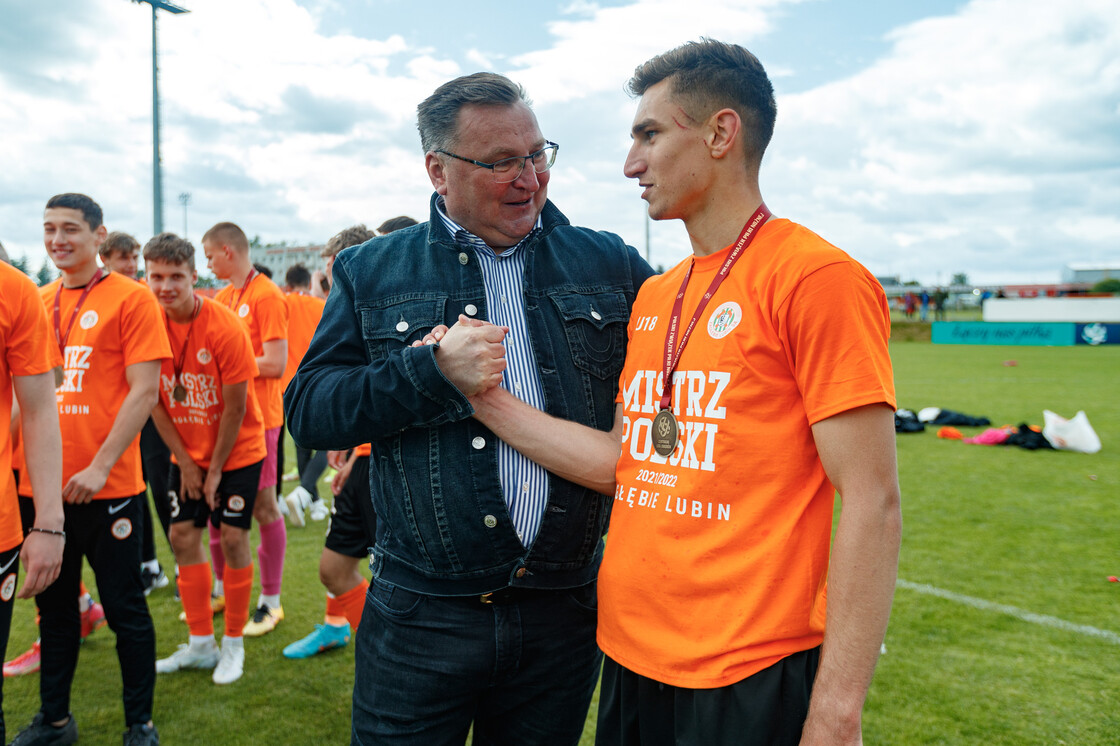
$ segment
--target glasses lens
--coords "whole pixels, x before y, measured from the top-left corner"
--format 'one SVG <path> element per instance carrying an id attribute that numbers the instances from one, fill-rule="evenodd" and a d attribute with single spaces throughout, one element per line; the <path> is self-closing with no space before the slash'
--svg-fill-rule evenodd
<path id="1" fill-rule="evenodd" d="M 523 169 L 524 163 L 524 159 L 520 157 L 512 157 L 495 162 L 492 167 L 492 171 L 494 179 L 497 183 L 507 183 L 516 180 L 520 175 Z"/>
<path id="2" fill-rule="evenodd" d="M 558 146 L 554 144 L 549 145 L 531 156 L 534 168 L 537 173 L 541 173 L 550 169 L 555 161 L 558 149 Z"/>

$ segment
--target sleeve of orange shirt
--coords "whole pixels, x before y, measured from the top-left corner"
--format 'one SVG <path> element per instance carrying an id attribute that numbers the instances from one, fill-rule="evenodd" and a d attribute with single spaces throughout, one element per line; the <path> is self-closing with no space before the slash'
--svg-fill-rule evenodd
<path id="1" fill-rule="evenodd" d="M 286 343 L 282 353 L 279 357 L 279 374 L 270 377 L 280 378 L 287 363 L 287 351 L 286 344 L 289 334 L 289 311 L 288 306 L 281 294 L 277 292 L 268 294 L 262 294 L 255 302 L 253 313 L 255 321 L 259 328 L 262 345 L 275 340 L 282 340 Z M 269 357 L 269 351 L 266 347 L 262 356 L 264 358 Z"/>
<path id="2" fill-rule="evenodd" d="M 889 311 L 884 293 L 867 271 L 851 261 L 826 265 L 803 278 L 782 308 L 783 331 L 792 369 L 803 397 L 810 423 L 815 423 L 834 415 L 866 404 L 885 403 L 895 407 L 893 376 L 888 347 L 890 331 Z"/>
<path id="3" fill-rule="evenodd" d="M 124 362 L 126 366 L 139 362 L 167 359 L 171 357 L 171 352 L 165 329 L 162 312 L 153 294 L 143 286 L 137 286 L 143 291 L 130 294 L 121 318 L 121 337 L 124 356 Z"/>

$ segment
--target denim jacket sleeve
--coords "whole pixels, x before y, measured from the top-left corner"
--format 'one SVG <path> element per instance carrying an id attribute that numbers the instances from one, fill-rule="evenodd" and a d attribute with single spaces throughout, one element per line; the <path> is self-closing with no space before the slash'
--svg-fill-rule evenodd
<path id="1" fill-rule="evenodd" d="M 284 396 L 286 418 L 294 440 L 305 448 L 340 450 L 376 440 L 411 427 L 431 427 L 468 418 L 474 411 L 466 397 L 442 374 L 435 360 L 435 346 L 410 347 L 404 344 L 377 359 L 370 355 L 363 327 L 363 317 L 355 298 L 356 270 L 362 263 L 344 255 L 361 249 L 357 247 L 341 253 L 333 268 L 334 283 L 312 342 Z"/>

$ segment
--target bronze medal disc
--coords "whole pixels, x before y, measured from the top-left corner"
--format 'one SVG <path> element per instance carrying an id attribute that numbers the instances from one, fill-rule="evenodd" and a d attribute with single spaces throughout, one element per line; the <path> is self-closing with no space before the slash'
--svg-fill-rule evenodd
<path id="1" fill-rule="evenodd" d="M 55 385 L 56 388 L 60 387 L 63 383 L 65 378 L 63 368 L 60 366 L 56 366 L 53 370 L 54 373 Z"/>
<path id="2" fill-rule="evenodd" d="M 184 386 L 177 383 L 172 392 L 172 398 L 181 404 L 187 400 L 187 392 Z"/>
<path id="3" fill-rule="evenodd" d="M 676 419 L 670 409 L 663 409 L 654 417 L 652 425 L 652 433 L 653 447 L 657 454 L 663 457 L 668 457 L 676 450 L 679 434 L 679 427 Z"/>

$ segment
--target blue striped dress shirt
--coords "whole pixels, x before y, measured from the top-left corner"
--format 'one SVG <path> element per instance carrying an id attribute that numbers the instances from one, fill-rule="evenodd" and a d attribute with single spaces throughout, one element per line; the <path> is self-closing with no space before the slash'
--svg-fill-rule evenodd
<path id="1" fill-rule="evenodd" d="M 534 230 L 514 246 L 497 253 L 481 239 L 460 226 L 447 216 L 443 198 L 439 197 L 436 205 L 437 211 L 445 226 L 458 243 L 473 248 L 482 272 L 490 323 L 510 328 L 505 340 L 507 366 L 500 385 L 519 399 L 540 410 L 544 408 L 543 389 L 534 358 L 526 320 L 523 290 L 525 241 L 542 226 L 539 216 Z M 530 546 L 540 527 L 549 492 L 549 473 L 501 440 L 496 439 L 500 481 L 511 520 L 524 546 Z"/>

